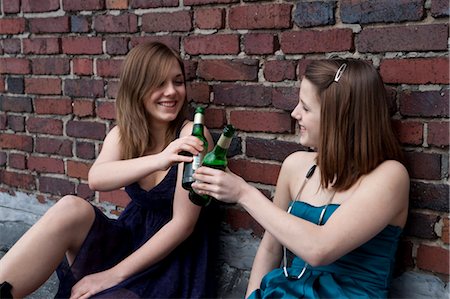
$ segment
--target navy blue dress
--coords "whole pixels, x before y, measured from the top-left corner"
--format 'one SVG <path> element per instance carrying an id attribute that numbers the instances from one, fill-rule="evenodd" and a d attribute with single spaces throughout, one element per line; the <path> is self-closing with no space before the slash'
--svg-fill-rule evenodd
<path id="1" fill-rule="evenodd" d="M 136 182 L 124 188 L 132 200 L 117 220 L 106 217 L 98 208 L 94 207 L 96 217 L 83 245 L 70 268 L 65 261 L 58 267 L 57 272 L 60 282 L 59 288 L 55 298 L 69 298 L 72 286 L 84 276 L 111 268 L 137 249 L 149 239 L 172 218 L 172 208 L 177 176 L 178 165 L 173 165 L 165 177 L 157 186 L 148 191 L 144 190 Z M 102 291 L 91 298 L 201 298 L 214 297 L 214 277 L 213 252 L 211 244 L 216 226 L 214 204 L 202 209 L 195 231 L 165 258 L 142 272 L 136 274 L 112 288 Z"/>

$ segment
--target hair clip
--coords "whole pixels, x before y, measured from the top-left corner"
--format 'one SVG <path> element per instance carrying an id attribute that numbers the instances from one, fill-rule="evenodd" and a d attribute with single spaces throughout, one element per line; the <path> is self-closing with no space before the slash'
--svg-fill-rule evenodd
<path id="1" fill-rule="evenodd" d="M 346 62 L 345 64 L 344 62 L 338 69 L 336 72 L 334 79 L 334 82 L 338 82 L 339 81 L 347 66 Z"/>

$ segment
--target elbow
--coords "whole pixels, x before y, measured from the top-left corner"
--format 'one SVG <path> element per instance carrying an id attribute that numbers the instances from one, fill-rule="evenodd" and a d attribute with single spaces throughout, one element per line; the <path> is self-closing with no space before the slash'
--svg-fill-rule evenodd
<path id="1" fill-rule="evenodd" d="M 325 245 L 323 246 L 315 246 L 311 249 L 310 254 L 305 255 L 304 259 L 307 263 L 313 267 L 324 266 L 329 264 L 333 262 L 334 260 L 331 253 L 332 253 L 329 247 Z"/>
<path id="2" fill-rule="evenodd" d="M 89 188 L 93 191 L 99 191 L 99 184 L 98 180 L 96 180 L 94 175 L 93 175 L 91 171 L 89 171 L 88 176 L 88 184 Z"/>

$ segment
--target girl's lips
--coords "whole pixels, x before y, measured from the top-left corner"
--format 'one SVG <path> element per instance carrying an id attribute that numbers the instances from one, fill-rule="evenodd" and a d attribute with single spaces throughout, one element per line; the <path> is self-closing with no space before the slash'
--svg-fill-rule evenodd
<path id="1" fill-rule="evenodd" d="M 176 106 L 177 102 L 175 101 L 165 101 L 163 102 L 157 102 L 159 103 L 157 104 L 162 106 L 171 108 Z"/>

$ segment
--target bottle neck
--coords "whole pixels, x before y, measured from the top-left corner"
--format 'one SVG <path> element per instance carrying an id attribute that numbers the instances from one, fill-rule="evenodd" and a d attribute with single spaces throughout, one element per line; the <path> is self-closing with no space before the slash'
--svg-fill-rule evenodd
<path id="1" fill-rule="evenodd" d="M 232 138 L 227 137 L 223 135 L 221 135 L 215 147 L 214 151 L 220 153 L 226 152 L 228 149 L 231 143 Z"/>
<path id="2" fill-rule="evenodd" d="M 192 135 L 203 135 L 204 127 L 204 115 L 201 113 L 196 113 L 194 117 L 194 124 L 192 130 Z"/>

